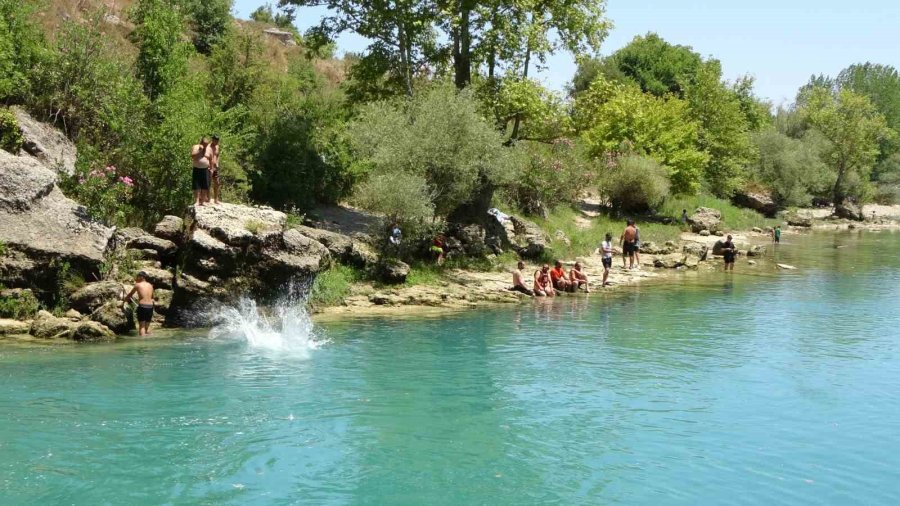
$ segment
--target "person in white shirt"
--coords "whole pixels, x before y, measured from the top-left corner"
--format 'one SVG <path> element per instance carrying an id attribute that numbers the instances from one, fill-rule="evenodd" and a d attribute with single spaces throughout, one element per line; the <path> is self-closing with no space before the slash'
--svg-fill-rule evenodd
<path id="1" fill-rule="evenodd" d="M 612 233 L 606 233 L 605 240 L 601 243 L 601 247 L 598 249 L 600 254 L 602 255 L 602 262 L 604 270 L 602 285 L 604 287 L 608 285 L 608 281 L 609 272 L 612 266 L 613 258 L 613 254 Z"/>

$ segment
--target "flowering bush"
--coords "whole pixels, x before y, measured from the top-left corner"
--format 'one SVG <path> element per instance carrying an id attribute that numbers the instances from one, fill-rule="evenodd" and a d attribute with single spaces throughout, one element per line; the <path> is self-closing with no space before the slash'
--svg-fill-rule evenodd
<path id="1" fill-rule="evenodd" d="M 118 170 L 115 166 L 109 165 L 102 169 L 94 169 L 77 173 L 65 185 L 69 196 L 85 206 L 91 218 L 112 225 L 122 224 L 126 216 L 134 185 L 134 181 L 128 175 L 120 175 Z"/>

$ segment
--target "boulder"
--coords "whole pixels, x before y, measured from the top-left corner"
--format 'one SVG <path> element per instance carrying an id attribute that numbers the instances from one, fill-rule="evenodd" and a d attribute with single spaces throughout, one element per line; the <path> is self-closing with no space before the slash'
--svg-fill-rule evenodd
<path id="1" fill-rule="evenodd" d="M 264 34 L 279 41 L 283 44 L 287 46 L 295 46 L 296 42 L 294 34 L 291 32 L 279 30 L 275 28 L 270 28 L 263 30 Z"/>
<path id="2" fill-rule="evenodd" d="M 718 237 L 722 237 L 725 236 L 725 235 L 724 231 L 720 230 L 718 230 L 714 232 L 714 235 Z"/>
<path id="3" fill-rule="evenodd" d="M 195 230 L 192 235 L 188 243 L 191 249 L 191 257 L 195 258 L 206 255 L 216 258 L 220 258 L 232 259 L 236 257 L 239 250 L 213 237 L 206 230 Z"/>
<path id="4" fill-rule="evenodd" d="M 178 216 L 167 215 L 162 218 L 162 220 L 155 225 L 153 233 L 155 236 L 172 242 L 177 245 L 183 241 L 184 233 L 184 220 Z"/>
<path id="5" fill-rule="evenodd" d="M 670 241 L 667 241 L 665 246 L 660 246 L 650 240 L 649 242 L 643 242 L 640 247 L 640 252 L 642 253 L 654 255 L 661 255 L 670 254 L 674 252 L 676 248 L 674 242 Z"/>
<path id="6" fill-rule="evenodd" d="M 355 266 L 361 268 L 366 268 L 374 264 L 377 260 L 377 256 L 366 243 L 359 239 L 343 234 L 327 230 L 303 226 L 294 228 L 303 235 L 320 243 L 326 247 L 333 259 L 343 264 Z"/>
<path id="7" fill-rule="evenodd" d="M 813 223 L 811 218 L 794 214 L 796 215 L 789 215 L 786 219 L 787 224 L 791 226 L 807 228 L 812 227 Z"/>
<path id="8" fill-rule="evenodd" d="M 751 230 L 752 232 L 757 233 L 763 233 L 763 229 L 762 229 L 758 227 L 753 227 Z"/>
<path id="9" fill-rule="evenodd" d="M 168 315 L 172 303 L 174 291 L 166 289 L 156 289 L 154 292 L 155 314 L 164 317 Z"/>
<path id="10" fill-rule="evenodd" d="M 0 336 L 15 335 L 28 335 L 31 328 L 31 323 L 10 319 L 0 319 Z"/>
<path id="11" fill-rule="evenodd" d="M 707 257 L 709 249 L 707 245 L 698 243 L 688 243 L 683 246 L 683 252 L 688 255 L 697 257 L 701 261 L 705 261 Z"/>
<path id="12" fill-rule="evenodd" d="M 87 284 L 69 296 L 69 303 L 70 307 L 84 314 L 89 314 L 101 306 L 108 302 L 120 301 L 125 293 L 125 286 L 118 282 L 114 281 L 101 281 Z"/>
<path id="13" fill-rule="evenodd" d="M 0 242 L 6 243 L 6 254 L 0 257 L 0 278 L 6 286 L 29 287 L 45 293 L 55 292 L 57 283 L 56 274 L 61 265 L 68 264 L 69 272 L 78 274 L 87 279 L 94 279 L 98 274 L 113 230 L 90 220 L 83 208 L 64 196 L 56 185 L 56 174 L 31 157 L 16 157 L 0 149 Z"/>
<path id="14" fill-rule="evenodd" d="M 215 206 L 192 206 L 189 212 L 193 220 L 193 227 L 204 231 L 213 237 L 231 247 L 242 247 L 254 243 L 263 243 L 276 239 L 283 231 L 287 217 L 284 213 L 265 207 L 253 207 L 223 203 Z"/>
<path id="15" fill-rule="evenodd" d="M 58 173 L 69 175 L 74 174 L 77 155 L 77 148 L 63 133 L 51 124 L 38 121 L 21 108 L 14 107 L 12 110 L 18 121 L 23 137 L 23 150 L 36 159 L 44 166 Z"/>
<path id="16" fill-rule="evenodd" d="M 747 257 L 756 257 L 763 256 L 766 251 L 766 247 L 761 245 L 756 245 L 749 247 L 746 253 Z"/>
<path id="17" fill-rule="evenodd" d="M 834 215 L 840 218 L 856 221 L 862 221 L 865 219 L 861 208 L 857 205 L 849 201 L 845 201 L 842 203 L 836 204 L 834 210 Z"/>
<path id="18" fill-rule="evenodd" d="M 142 269 L 146 276 L 146 280 L 153 285 L 155 289 L 171 289 L 173 286 L 173 281 L 174 275 L 169 271 L 164 269 L 152 268 L 147 267 Z"/>
<path id="19" fill-rule="evenodd" d="M 405 282 L 410 271 L 410 266 L 401 261 L 394 259 L 383 259 L 376 267 L 376 274 L 379 280 L 388 284 L 400 284 Z"/>
<path id="20" fill-rule="evenodd" d="M 691 227 L 691 230 L 695 233 L 699 233 L 704 230 L 712 232 L 717 231 L 720 226 L 722 217 L 720 211 L 712 208 L 700 207 L 693 214 L 688 217 L 688 222 Z"/>
<path id="21" fill-rule="evenodd" d="M 176 253 L 178 248 L 175 243 L 169 240 L 156 237 L 139 228 L 132 227 L 123 229 L 116 231 L 113 238 L 114 243 L 117 248 L 125 248 L 141 250 L 151 250 L 156 252 L 159 257 L 171 257 Z"/>
<path id="22" fill-rule="evenodd" d="M 66 338 L 70 338 L 76 324 L 67 319 L 55 317 L 50 312 L 43 311 L 39 311 L 31 325 L 30 332 L 34 337 L 45 339 Z"/>
<path id="23" fill-rule="evenodd" d="M 465 253 L 471 256 L 484 256 L 487 252 L 487 247 L 485 243 L 486 233 L 485 229 L 479 225 L 473 224 L 468 225 L 452 227 L 451 233 L 454 237 L 458 238 Z"/>
<path id="24" fill-rule="evenodd" d="M 779 263 L 775 265 L 780 269 L 789 270 L 796 270 L 796 267 L 788 264 L 783 264 Z"/>
<path id="25" fill-rule="evenodd" d="M 654 266 L 658 268 L 664 268 L 673 269 L 685 265 L 686 255 L 676 253 L 654 258 Z"/>
<path id="26" fill-rule="evenodd" d="M 536 259 L 542 258 L 549 249 L 549 238 L 539 226 L 532 222 L 515 216 L 511 216 L 510 220 L 513 225 L 515 233 L 513 240 L 512 245 L 523 258 Z"/>
<path id="27" fill-rule="evenodd" d="M 90 316 L 91 320 L 102 324 L 117 334 L 124 334 L 130 332 L 135 328 L 134 315 L 129 305 L 123 309 L 120 303 L 116 302 L 108 302 L 93 311 Z"/>
<path id="28" fill-rule="evenodd" d="M 749 208 L 754 210 L 769 217 L 773 217 L 776 213 L 778 209 L 774 201 L 770 195 L 763 191 L 758 191 L 745 190 L 737 192 L 733 197 L 732 200 L 736 205 Z"/>
<path id="29" fill-rule="evenodd" d="M 74 309 L 68 309 L 64 315 L 64 317 L 68 319 L 73 322 L 79 322 L 84 318 L 82 314 L 78 311 Z"/>
<path id="30" fill-rule="evenodd" d="M 707 237 L 711 235 L 710 231 L 705 229 L 704 230 L 700 230 L 699 233 L 700 236 Z"/>
<path id="31" fill-rule="evenodd" d="M 753 266 L 757 265 L 757 262 L 754 260 L 748 260 L 748 265 Z"/>
<path id="32" fill-rule="evenodd" d="M 116 340 L 116 334 L 107 327 L 100 323 L 93 321 L 85 321 L 77 324 L 72 331 L 71 338 L 76 341 L 83 342 L 107 342 Z"/>

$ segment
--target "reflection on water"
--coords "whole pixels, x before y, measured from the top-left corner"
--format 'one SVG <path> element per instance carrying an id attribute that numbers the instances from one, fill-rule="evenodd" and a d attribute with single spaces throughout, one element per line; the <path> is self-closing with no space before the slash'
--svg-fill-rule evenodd
<path id="1" fill-rule="evenodd" d="M 898 349 L 899 235 L 862 233 L 790 238 L 770 255 L 799 268 L 793 272 L 739 264 L 735 273 L 685 277 L 682 284 L 639 287 L 617 296 L 602 293 L 424 320 L 363 320 L 330 323 L 320 331 L 330 340 L 327 346 L 309 349 L 306 359 L 267 344 L 284 320 L 263 318 L 249 306 L 232 314 L 230 331 L 242 339 L 185 338 L 171 343 L 130 343 L 124 346 L 0 349 L 0 498 L 2 504 L 485 504 L 733 504 L 894 504 L 898 495 Z M 308 329 L 300 312 L 290 329 Z M 317 333 L 297 332 L 297 342 Z"/>

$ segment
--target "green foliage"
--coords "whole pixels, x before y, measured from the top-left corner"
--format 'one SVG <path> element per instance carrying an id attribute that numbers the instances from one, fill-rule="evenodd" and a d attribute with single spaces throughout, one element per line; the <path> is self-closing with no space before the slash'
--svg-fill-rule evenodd
<path id="1" fill-rule="evenodd" d="M 282 7 L 276 11 L 271 4 L 266 4 L 259 7 L 250 14 L 250 19 L 257 22 L 274 25 L 278 28 L 296 33 L 294 22 L 296 18 L 295 9 L 292 7 Z"/>
<path id="2" fill-rule="evenodd" d="M 161 0 L 139 0 L 132 13 L 131 17 L 136 26 L 132 36 L 138 49 L 137 64 L 137 73 L 144 85 L 145 93 L 152 102 L 170 90 L 178 80 L 183 79 L 186 73 L 188 60 L 192 52 L 190 46 L 182 41 L 183 23 L 181 12 L 168 2 Z"/>
<path id="3" fill-rule="evenodd" d="M 45 61 L 44 38 L 39 28 L 33 21 L 33 16 L 39 4 L 38 2 L 24 2 L 20 0 L 0 0 L 0 103 L 21 102 L 29 98 L 32 89 L 34 69 Z"/>
<path id="4" fill-rule="evenodd" d="M 661 97 L 670 93 L 683 97 L 686 85 L 690 84 L 701 67 L 702 61 L 700 55 L 687 46 L 672 45 L 653 32 L 646 35 L 635 37 L 632 42 L 614 53 L 611 57 L 618 69 L 637 83 L 643 91 Z"/>
<path id="5" fill-rule="evenodd" d="M 767 129 L 753 135 L 756 155 L 750 170 L 757 182 L 770 189 L 774 201 L 781 208 L 805 206 L 809 204 L 813 195 L 827 192 L 830 179 L 827 168 L 822 160 L 821 153 L 824 148 L 825 141 L 814 132 L 810 132 L 802 139 L 793 139 L 773 129 Z"/>
<path id="6" fill-rule="evenodd" d="M 0 108 L 0 148 L 12 154 L 17 154 L 22 147 L 23 139 L 19 123 L 14 113 L 8 109 L 4 108 Z"/>
<path id="7" fill-rule="evenodd" d="M 504 186 L 504 192 L 507 199 L 512 202 L 520 209 L 529 214 L 539 214 L 558 205 L 573 205 L 587 188 L 592 188 L 596 180 L 596 172 L 581 148 L 568 139 L 560 138 L 549 144 L 534 142 L 523 142 L 518 145 L 524 152 L 528 162 L 520 176 Z"/>
<path id="8" fill-rule="evenodd" d="M 124 153 L 131 143 L 141 138 L 148 102 L 142 91 L 141 83 L 135 78 L 133 64 L 101 31 L 102 16 L 95 14 L 85 25 L 70 21 L 64 22 L 46 65 L 37 68 L 34 107 L 56 121 L 56 125 L 64 129 L 67 135 L 80 145 L 87 144 L 110 157 L 110 161 L 116 162 L 116 155 Z"/>
<path id="9" fill-rule="evenodd" d="M 626 155 L 617 159 L 613 168 L 603 172 L 600 182 L 600 190 L 609 200 L 615 209 L 625 212 L 643 212 L 656 209 L 664 200 L 668 194 L 670 186 L 666 171 L 657 161 L 649 157 L 637 155 Z"/>
<path id="10" fill-rule="evenodd" d="M 573 126 L 566 105 L 560 96 L 542 86 L 538 81 L 509 74 L 504 79 L 482 80 L 477 82 L 476 93 L 488 111 L 488 114 L 494 117 L 499 128 L 513 140 L 537 140 L 546 142 L 573 134 Z"/>
<path id="11" fill-rule="evenodd" d="M 22 291 L 8 294 L 10 295 L 0 296 L 0 318 L 25 319 L 32 317 L 37 313 L 40 308 L 40 304 L 31 291 Z"/>
<path id="12" fill-rule="evenodd" d="M 823 158 L 834 175 L 832 195 L 835 203 L 843 202 L 847 197 L 863 202 L 871 193 L 869 178 L 879 152 L 879 142 L 892 134 L 883 116 L 877 111 L 868 98 L 847 90 L 841 90 L 835 93 L 829 89 L 821 87 L 813 87 L 806 92 L 801 105 L 801 114 L 809 126 L 821 133 L 829 142 L 823 154 Z"/>
<path id="13" fill-rule="evenodd" d="M 223 110 L 239 107 L 247 107 L 251 105 L 264 74 L 263 45 L 259 35 L 249 31 L 232 30 L 214 47 L 209 59 L 210 76 L 209 83 L 209 94 Z"/>
<path id="14" fill-rule="evenodd" d="M 457 92 L 448 85 L 437 85 L 411 99 L 397 103 L 383 102 L 365 106 L 350 127 L 349 135 L 354 152 L 372 173 L 389 179 L 400 174 L 415 176 L 406 178 L 409 188 L 431 196 L 428 202 L 439 216 L 445 216 L 470 200 L 476 189 L 485 185 L 500 185 L 512 179 L 520 163 L 515 151 L 504 147 L 502 137 L 478 112 L 478 105 L 469 91 Z M 420 181 L 425 181 L 427 188 L 418 188 Z"/>
<path id="15" fill-rule="evenodd" d="M 232 0 L 179 0 L 184 3 L 193 31 L 193 43 L 197 51 L 203 54 L 210 54 L 213 48 L 224 38 L 232 20 L 231 14 Z"/>
<path id="16" fill-rule="evenodd" d="M 349 193 L 355 180 L 344 130 L 347 112 L 342 94 L 326 86 L 314 73 L 311 63 L 307 59 L 298 57 L 291 61 L 289 73 L 285 75 L 264 74 L 250 105 L 251 121 L 258 132 L 254 155 L 255 168 L 251 174 L 252 196 L 255 200 L 283 209 L 307 209 L 319 202 L 335 202 Z"/>
<path id="17" fill-rule="evenodd" d="M 434 215 L 434 209 L 427 182 L 422 175 L 404 172 L 389 174 L 374 174 L 357 186 L 353 198 L 354 203 L 362 208 L 384 216 L 386 222 L 396 222 L 402 224 L 407 231 L 407 236 L 410 228 L 417 228 L 433 219 Z"/>
<path id="18" fill-rule="evenodd" d="M 134 184 L 132 178 L 123 174 L 114 166 L 91 168 L 79 164 L 75 175 L 60 182 L 66 194 L 85 206 L 91 218 L 111 225 L 125 225 Z"/>
<path id="19" fill-rule="evenodd" d="M 350 292 L 352 284 L 363 278 L 363 273 L 351 267 L 340 265 L 335 265 L 327 270 L 317 275 L 310 291 L 309 302 L 313 307 L 322 307 L 341 305 Z"/>
<path id="20" fill-rule="evenodd" d="M 743 169 L 748 162 L 751 155 L 751 146 L 748 134 L 749 127 L 744 105 L 737 94 L 721 82 L 721 66 L 716 60 L 699 64 L 691 82 L 684 86 L 684 95 L 689 104 L 690 115 L 699 123 L 698 147 L 709 155 L 709 161 L 705 167 L 705 181 L 712 193 L 722 197 L 729 197 L 740 184 L 743 176 Z"/>
<path id="21" fill-rule="evenodd" d="M 697 148 L 700 125 L 689 117 L 688 104 L 684 101 L 671 96 L 660 98 L 642 92 L 636 86 L 611 83 L 599 77 L 592 83 L 590 88 L 579 96 L 576 102 L 576 120 L 591 155 L 598 158 L 620 151 L 632 152 L 652 157 L 666 167 L 669 173 L 673 191 L 691 193 L 699 190 L 704 168 L 708 161 L 708 155 Z"/>

